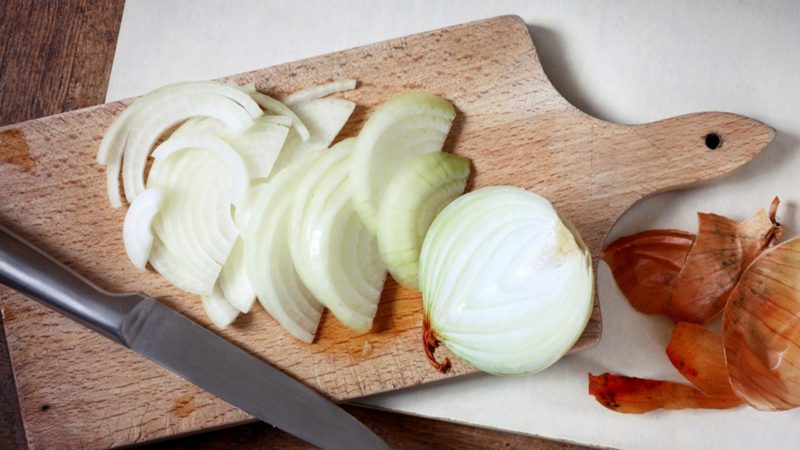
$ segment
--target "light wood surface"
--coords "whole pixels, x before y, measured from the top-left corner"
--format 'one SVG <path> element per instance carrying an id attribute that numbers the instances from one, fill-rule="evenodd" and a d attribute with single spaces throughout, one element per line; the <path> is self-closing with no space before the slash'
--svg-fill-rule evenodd
<path id="1" fill-rule="evenodd" d="M 342 136 L 354 134 L 374 107 L 397 93 L 418 88 L 449 98 L 460 112 L 446 148 L 473 160 L 475 171 L 471 186 L 510 184 L 532 189 L 548 197 L 578 229 L 596 257 L 608 228 L 632 203 L 655 192 L 706 181 L 724 175 L 750 160 L 772 139 L 773 130 L 755 121 L 731 114 L 700 113 L 637 126 L 616 125 L 590 118 L 567 103 L 546 80 L 525 24 L 516 17 L 504 17 L 409 37 L 231 77 L 240 82 L 256 82 L 261 89 L 278 96 L 325 81 L 346 77 L 360 80 L 358 90 L 342 95 L 360 104 Z M 167 371 L 4 288 L 0 298 L 28 441 L 35 448 L 93 448 L 128 444 L 240 422 L 248 416 Z M 117 291 L 143 290 L 208 326 L 198 300 L 167 285 L 156 273 L 138 273 L 126 260 L 120 237 L 124 211 L 106 207 L 103 169 L 93 162 L 103 131 L 125 105 L 116 103 L 32 121 L 0 129 L 0 221 L 105 288 Z M 421 316 L 418 296 L 389 282 L 372 333 L 359 335 L 346 330 L 326 314 L 316 343 L 310 346 L 291 339 L 260 308 L 221 334 L 337 400 L 406 387 L 473 372 L 471 368 L 456 359 L 452 373 L 443 377 L 429 367 L 422 353 L 420 339 Z M 593 345 L 600 336 L 600 311 L 598 306 L 576 350 Z M 713 131 L 723 138 L 722 148 L 710 151 L 703 137 Z M 363 354 L 364 342 L 370 342 L 373 351 Z"/>

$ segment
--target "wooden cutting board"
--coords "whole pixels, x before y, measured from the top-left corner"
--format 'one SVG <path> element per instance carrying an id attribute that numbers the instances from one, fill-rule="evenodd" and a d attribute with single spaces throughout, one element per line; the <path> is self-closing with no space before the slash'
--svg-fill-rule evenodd
<path id="1" fill-rule="evenodd" d="M 425 90 L 451 99 L 459 114 L 445 148 L 472 159 L 475 169 L 472 188 L 505 183 L 532 189 L 548 197 L 578 229 L 597 258 L 604 237 L 619 215 L 637 200 L 654 193 L 707 181 L 731 172 L 757 155 L 772 139 L 774 131 L 757 121 L 726 113 L 698 113 L 633 127 L 596 120 L 573 107 L 556 92 L 542 70 L 526 24 L 517 17 L 499 17 L 229 77 L 237 82 L 255 82 L 260 89 L 279 97 L 298 89 L 341 78 L 359 79 L 359 89 L 340 95 L 359 104 L 342 137 L 356 134 L 368 114 L 382 101 L 407 90 Z M 95 448 L 130 444 L 247 421 L 249 416 L 160 367 L 5 288 L 0 288 L 0 300 L 25 428 L 31 448 Z M 153 272 L 140 273 L 127 261 L 120 236 L 125 209 L 113 210 L 106 205 L 103 168 L 95 164 L 95 152 L 105 129 L 129 101 L 109 104 L 0 128 L 0 221 L 109 291 L 145 291 L 209 327 L 198 299 L 174 289 Z M 338 401 L 474 372 L 457 359 L 451 373 L 443 377 L 430 368 L 421 352 L 419 296 L 388 282 L 373 330 L 366 334 L 352 333 L 325 314 L 316 344 L 306 345 L 291 338 L 259 307 L 221 334 Z M 592 320 L 573 351 L 589 348 L 600 339 L 600 307 L 596 304 Z M 723 141 L 717 150 L 707 148 L 705 136 L 715 132 Z"/>

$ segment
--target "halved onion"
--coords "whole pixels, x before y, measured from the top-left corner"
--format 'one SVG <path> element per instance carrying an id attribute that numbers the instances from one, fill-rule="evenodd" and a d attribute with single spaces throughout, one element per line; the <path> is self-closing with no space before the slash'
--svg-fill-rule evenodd
<path id="1" fill-rule="evenodd" d="M 207 150 L 216 156 L 226 167 L 230 175 L 230 204 L 239 205 L 243 200 L 249 186 L 249 178 L 248 169 L 243 159 L 236 150 L 221 139 L 211 134 L 190 134 L 189 133 L 171 137 L 159 145 L 153 152 L 153 158 L 157 160 L 166 158 L 180 150 L 189 149 L 202 149 Z"/>
<path id="2" fill-rule="evenodd" d="M 119 173 L 121 168 L 126 199 L 130 202 L 144 189 L 144 173 L 147 157 L 156 141 L 166 130 L 186 119 L 195 116 L 206 116 L 216 118 L 235 131 L 242 131 L 252 125 L 253 119 L 262 115 L 262 111 L 250 97 L 238 89 L 221 83 L 211 82 L 191 82 L 171 85 L 157 89 L 134 101 L 112 124 L 101 143 L 97 158 L 99 163 L 107 165 L 107 183 L 109 199 L 112 207 L 119 207 L 121 203 L 118 186 Z"/>
<path id="3" fill-rule="evenodd" d="M 457 355 L 479 369 L 490 373 L 507 375 L 538 372 L 554 363 L 573 346 L 588 322 L 592 310 L 594 285 L 590 253 L 576 231 L 562 219 L 546 199 L 534 193 L 511 187 L 489 187 L 468 193 L 452 202 L 436 217 L 425 238 L 420 257 L 419 287 L 423 295 L 423 339 L 426 355 L 437 370 L 447 371 L 448 361 L 440 363 L 433 358 L 433 351 L 440 340 Z"/>
<path id="4" fill-rule="evenodd" d="M 385 189 L 399 169 L 414 157 L 426 153 L 440 151 L 442 147 L 455 117 L 455 110 L 449 102 L 439 97 L 424 93 L 412 93 L 396 97 L 382 104 L 369 118 L 359 135 L 353 151 L 350 179 L 353 189 L 354 206 L 365 225 L 373 234 L 377 232 L 377 212 Z"/>
<path id="5" fill-rule="evenodd" d="M 301 159 L 276 175 L 270 182 L 252 188 L 253 199 L 243 236 L 245 257 L 244 262 L 246 273 L 262 307 L 292 335 L 305 342 L 312 342 L 320 319 L 323 307 L 313 296 L 303 283 L 291 261 L 289 243 L 292 195 L 287 194 L 295 191 L 301 180 L 321 155 L 321 152 L 314 152 Z"/>
<path id="6" fill-rule="evenodd" d="M 352 207 L 351 190 L 348 180 L 350 154 L 355 139 L 346 139 L 325 152 L 306 173 L 294 193 L 290 241 L 292 261 L 303 281 L 315 297 L 333 313 L 339 321 L 355 331 L 364 332 L 370 329 L 376 313 L 386 275 L 386 268 L 381 262 L 376 238 L 365 228 Z"/>
<path id="7" fill-rule="evenodd" d="M 386 188 L 378 213 L 377 235 L 381 256 L 393 278 L 402 285 L 414 289 L 418 288 L 419 256 L 423 240 L 433 220 L 446 205 L 463 193 L 470 170 L 470 161 L 449 153 L 435 152 L 417 157 L 401 168 Z"/>
<path id="8" fill-rule="evenodd" d="M 345 80 L 340 80 L 316 86 L 296 92 L 284 98 L 283 103 L 289 106 L 295 106 L 303 103 L 321 98 L 336 93 L 355 89 L 357 84 L 356 80 L 352 79 L 347 79 Z"/>
<path id="9" fill-rule="evenodd" d="M 794 238 L 762 253 L 747 269 L 730 295 L 723 317 L 723 335 L 726 361 L 732 386 L 737 395 L 750 405 L 760 410 L 773 411 L 785 410 L 800 406 L 800 238 Z"/>
<path id="10" fill-rule="evenodd" d="M 144 191 L 136 198 L 127 211 L 123 225 L 123 240 L 126 251 L 131 262 L 140 270 L 144 271 L 153 243 L 153 234 L 151 228 L 154 217 L 160 211 L 164 198 L 164 190 L 156 188 L 152 188 Z"/>

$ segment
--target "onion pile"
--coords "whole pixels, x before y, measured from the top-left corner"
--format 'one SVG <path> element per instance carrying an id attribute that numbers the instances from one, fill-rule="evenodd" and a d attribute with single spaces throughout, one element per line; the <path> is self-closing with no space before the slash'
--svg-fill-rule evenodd
<path id="1" fill-rule="evenodd" d="M 676 322 L 667 350 L 667 355 L 674 366 L 693 386 L 658 380 L 646 380 L 609 374 L 589 375 L 589 392 L 603 405 L 618 412 L 639 413 L 656 409 L 705 408 L 730 408 L 745 404 L 763 411 L 787 410 L 800 405 L 800 293 L 800 237 L 777 245 L 783 227 L 775 219 L 778 204 L 776 197 L 768 213 L 762 210 L 743 223 L 712 214 L 699 214 L 699 230 L 697 235 L 675 230 L 652 230 L 619 239 L 607 247 L 601 258 L 609 264 L 621 290 L 636 309 L 649 314 L 664 314 Z M 715 333 L 702 326 L 723 311 L 722 333 Z"/>

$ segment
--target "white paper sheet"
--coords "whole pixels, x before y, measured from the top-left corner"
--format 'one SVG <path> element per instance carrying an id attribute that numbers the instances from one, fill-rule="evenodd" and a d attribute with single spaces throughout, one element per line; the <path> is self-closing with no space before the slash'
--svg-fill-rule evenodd
<path id="1" fill-rule="evenodd" d="M 444 26 L 504 14 L 518 14 L 531 24 L 540 58 L 554 85 L 578 107 L 602 119 L 635 124 L 695 111 L 718 110 L 739 113 L 767 122 L 779 131 L 776 140 L 751 164 L 736 174 L 708 187 L 657 196 L 632 207 L 613 229 L 611 238 L 648 228 L 673 227 L 695 230 L 695 211 L 711 211 L 743 219 L 779 195 L 783 201 L 779 214 L 789 237 L 798 232 L 800 180 L 800 3 L 792 1 L 689 1 L 644 3 L 631 0 L 608 2 L 514 1 L 283 1 L 183 1 L 129 0 L 125 8 L 107 99 L 112 100 L 137 95 L 164 83 L 187 79 L 205 79 L 245 71 Z M 667 320 L 636 314 L 619 293 L 606 266 L 600 266 L 598 285 L 604 320 L 604 335 L 599 347 L 564 359 L 547 371 L 534 376 L 509 379 L 481 375 L 369 398 L 364 402 L 401 411 L 599 445 L 629 448 L 798 448 L 800 412 L 760 413 L 744 408 L 728 411 L 688 411 L 658 412 L 637 416 L 616 414 L 599 406 L 587 393 L 586 372 L 613 371 L 631 375 L 681 380 L 663 353 L 671 328 Z"/>

